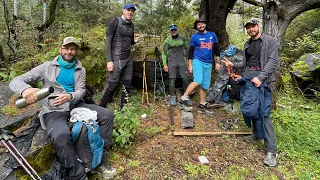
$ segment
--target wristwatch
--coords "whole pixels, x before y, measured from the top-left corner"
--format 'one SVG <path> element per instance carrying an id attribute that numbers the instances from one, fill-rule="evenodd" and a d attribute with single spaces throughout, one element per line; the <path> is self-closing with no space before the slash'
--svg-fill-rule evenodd
<path id="1" fill-rule="evenodd" d="M 68 93 L 70 96 L 70 100 L 74 99 L 73 98 L 73 97 L 72 93 Z"/>

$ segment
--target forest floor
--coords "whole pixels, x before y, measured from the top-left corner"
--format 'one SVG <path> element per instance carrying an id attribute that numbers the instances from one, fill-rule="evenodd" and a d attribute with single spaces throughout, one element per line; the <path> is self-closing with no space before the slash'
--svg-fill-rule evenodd
<path id="1" fill-rule="evenodd" d="M 243 135 L 222 135 L 200 136 L 174 136 L 173 132 L 217 132 L 226 131 L 220 127 L 230 118 L 236 121 L 229 131 L 236 132 L 252 132 L 245 125 L 243 120 L 237 121 L 241 116 L 239 112 L 235 114 L 226 111 L 222 108 L 212 109 L 215 113 L 213 117 L 198 113 L 198 102 L 194 102 L 193 110 L 194 114 L 194 127 L 186 129 L 181 128 L 180 111 L 178 106 L 174 108 L 174 126 L 169 126 L 170 119 L 169 114 L 169 106 L 164 102 L 158 102 L 151 105 L 143 105 L 146 109 L 152 110 L 152 114 L 144 118 L 140 118 L 140 124 L 134 139 L 130 147 L 125 149 L 113 149 L 110 154 L 109 162 L 113 167 L 117 168 L 118 173 L 115 179 L 139 179 L 143 180 L 154 179 L 236 179 L 288 179 L 293 173 L 290 163 L 284 161 L 279 155 L 278 165 L 275 167 L 267 167 L 263 165 L 264 155 L 265 154 L 263 141 L 255 142 L 250 144 L 244 141 Z M 205 164 L 200 163 L 198 156 L 205 156 L 209 162 Z M 89 179 L 97 179 L 94 176 Z M 195 101 L 199 98 L 194 98 Z"/>

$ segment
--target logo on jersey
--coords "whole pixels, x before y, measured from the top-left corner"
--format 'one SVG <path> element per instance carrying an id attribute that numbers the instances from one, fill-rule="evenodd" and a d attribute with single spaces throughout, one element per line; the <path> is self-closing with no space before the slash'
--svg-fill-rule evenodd
<path id="1" fill-rule="evenodd" d="M 214 44 L 210 41 L 211 42 L 201 42 L 200 47 L 202 49 L 206 49 L 211 50 L 213 45 Z"/>

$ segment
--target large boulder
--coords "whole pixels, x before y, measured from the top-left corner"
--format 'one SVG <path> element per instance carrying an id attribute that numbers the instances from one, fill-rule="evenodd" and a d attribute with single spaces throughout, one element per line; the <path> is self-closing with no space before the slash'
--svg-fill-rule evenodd
<path id="1" fill-rule="evenodd" d="M 310 98 L 314 98 L 315 96 L 314 92 L 316 91 L 320 91 L 320 54 L 308 54 L 301 56 L 298 60 L 291 65 L 292 71 L 290 72 L 294 85 L 300 89 L 301 89 L 305 96 L 305 97 Z"/>

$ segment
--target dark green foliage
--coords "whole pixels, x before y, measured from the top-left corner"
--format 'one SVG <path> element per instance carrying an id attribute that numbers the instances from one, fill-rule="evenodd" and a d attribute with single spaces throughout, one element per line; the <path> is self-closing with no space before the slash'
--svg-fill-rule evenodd
<path id="1" fill-rule="evenodd" d="M 313 18 L 320 16 L 320 9 L 314 9 L 316 10 L 311 10 L 304 13 L 295 18 L 291 23 L 287 29 L 283 45 L 282 54 L 284 60 L 285 60 L 284 64 L 289 65 L 296 61 L 299 57 L 305 54 L 319 52 L 320 50 L 320 22 L 319 18 Z"/>

